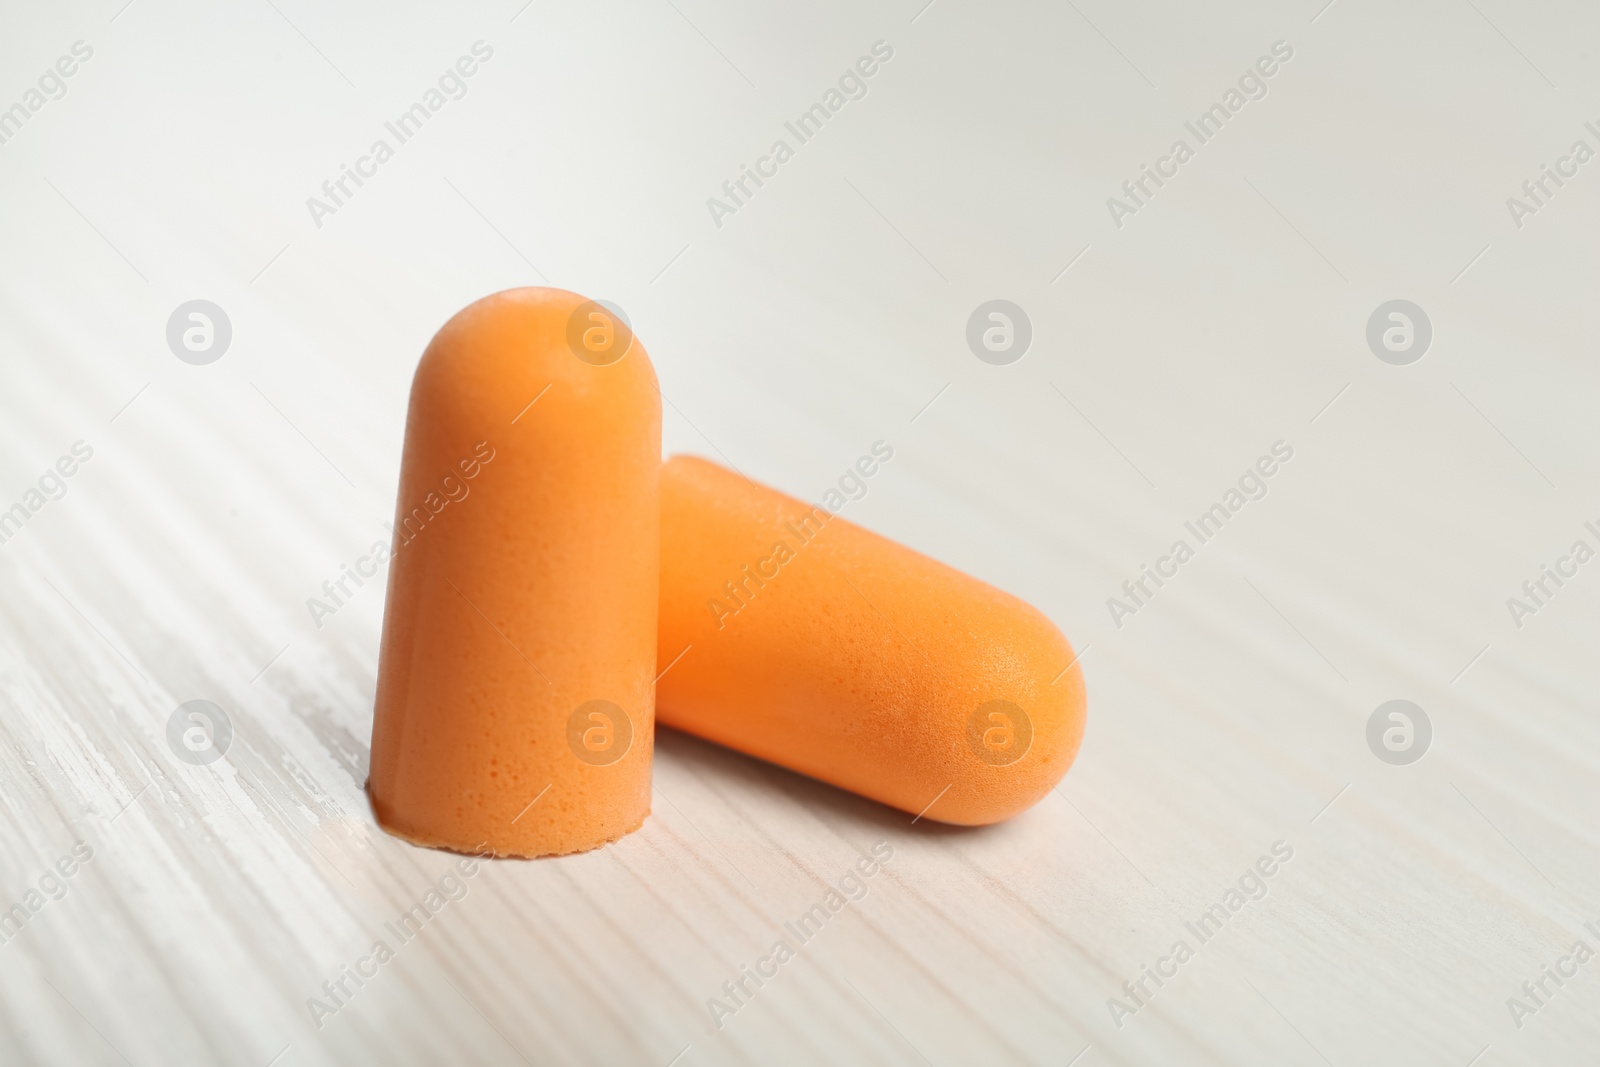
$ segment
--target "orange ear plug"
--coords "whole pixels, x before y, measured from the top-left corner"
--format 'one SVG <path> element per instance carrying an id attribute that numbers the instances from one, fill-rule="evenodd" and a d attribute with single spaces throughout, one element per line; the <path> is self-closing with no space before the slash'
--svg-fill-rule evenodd
<path id="1" fill-rule="evenodd" d="M 1064 775 L 1080 746 L 1085 720 L 1085 686 L 1073 650 L 1055 626 L 1033 607 L 992 587 L 837 517 L 699 459 L 677 456 L 662 467 L 661 600 L 658 659 L 668 665 L 657 685 L 659 721 L 930 819 L 969 825 L 992 823 L 1018 813 L 1041 799 Z"/>
<path id="2" fill-rule="evenodd" d="M 660 400 L 651 363 L 625 324 L 601 306 L 565 291 L 527 287 L 490 296 L 457 313 L 433 338 L 415 374 L 408 413 L 376 695 L 369 790 L 375 812 L 385 829 L 417 843 L 474 852 L 531 856 L 591 849 L 639 827 L 650 807 L 659 540 Z"/>

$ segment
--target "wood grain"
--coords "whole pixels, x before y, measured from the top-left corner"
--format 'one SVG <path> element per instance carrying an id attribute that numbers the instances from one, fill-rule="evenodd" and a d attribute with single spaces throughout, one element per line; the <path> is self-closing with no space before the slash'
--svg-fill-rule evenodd
<path id="1" fill-rule="evenodd" d="M 1598 562 L 1583 565 L 1518 626 L 1506 603 L 1598 524 L 1593 195 L 1584 170 L 1518 229 L 1504 200 L 1584 132 L 1582 87 L 1600 16 L 1568 7 L 1526 20 L 1511 8 L 1051 5 L 748 9 L 726 4 L 220 8 L 143 0 L 8 13 L 0 45 L 4 105 L 79 38 L 96 54 L 0 153 L 0 511 L 82 440 L 94 453 L 0 548 L 0 910 L 0 1026 L 0 1062 L 24 1064 L 1075 1064 L 1579 1064 L 1600 1045 L 1600 962 L 1588 962 L 1518 1019 L 1507 1004 L 1600 925 Z M 364 793 L 383 582 L 371 580 L 319 626 L 305 601 L 387 533 L 410 373 L 429 335 L 456 308 L 497 288 L 547 282 L 621 302 L 657 362 L 670 451 L 695 451 L 808 500 L 878 438 L 897 449 L 850 518 L 1038 604 L 1079 648 L 1090 694 L 1088 740 L 1057 792 L 1008 824 L 965 830 L 902 814 L 681 734 L 658 734 L 652 814 L 642 830 L 592 854 L 459 868 L 457 855 L 412 847 L 377 830 Z M 1296 58 L 1134 216 L 1113 225 L 1105 201 L 1280 38 Z M 478 39 L 495 49 L 469 86 L 319 227 L 303 202 Z M 715 225 L 704 202 L 880 38 L 896 56 L 734 216 Z M 1129 617 L 1107 607 L 1280 440 L 1295 455 Z M 1025 359 L 992 367 L 966 349 L 967 315 L 997 295 L 1026 308 L 1035 336 Z M 1421 362 L 1391 367 L 1367 350 L 1367 316 L 1397 296 L 1426 308 L 1435 338 Z M 180 363 L 164 338 L 172 309 L 199 296 L 226 309 L 234 341 L 215 364 Z M 1396 697 L 1425 708 L 1435 736 L 1420 762 L 1393 767 L 1367 747 L 1368 716 Z M 215 763 L 184 763 L 167 741 L 168 718 L 191 699 L 222 707 L 234 737 Z M 808 940 L 788 931 L 877 844 L 894 855 Z M 1293 851 L 1212 937 L 1189 930 L 1280 842 Z M 782 939 L 795 954 L 737 1003 L 728 991 Z M 1190 952 L 1164 984 L 1126 991 L 1183 939 Z"/>

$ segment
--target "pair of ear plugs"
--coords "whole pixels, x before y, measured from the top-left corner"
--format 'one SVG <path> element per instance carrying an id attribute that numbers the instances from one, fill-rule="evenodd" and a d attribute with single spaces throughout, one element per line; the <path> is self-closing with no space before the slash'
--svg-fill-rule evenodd
<path id="1" fill-rule="evenodd" d="M 523 288 L 490 295 L 459 312 L 433 337 L 416 372 L 409 403 L 378 675 L 368 790 L 384 829 L 418 844 L 484 854 L 533 857 L 593 849 L 640 827 L 650 810 L 654 724 L 658 721 L 927 819 L 964 825 L 996 823 L 1038 802 L 1064 776 L 1083 738 L 1086 692 L 1073 649 L 1047 617 L 1016 598 L 837 517 L 707 461 L 680 455 L 661 461 L 661 398 L 652 365 L 627 323 L 604 306 L 557 289 Z"/>

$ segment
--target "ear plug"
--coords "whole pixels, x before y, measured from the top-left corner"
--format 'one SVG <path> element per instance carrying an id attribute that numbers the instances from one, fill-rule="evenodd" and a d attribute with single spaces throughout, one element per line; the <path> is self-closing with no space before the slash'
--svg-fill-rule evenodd
<path id="1" fill-rule="evenodd" d="M 1037 803 L 1064 776 L 1079 747 L 1085 726 L 1085 688 L 1073 649 L 1055 626 L 1032 606 L 921 554 L 704 460 L 677 455 L 662 467 L 661 600 L 657 656 L 666 669 L 656 685 L 659 721 L 928 819 L 972 826 L 1000 821 Z"/>
<path id="2" fill-rule="evenodd" d="M 497 293 L 459 311 L 431 340 L 414 377 L 407 420 L 379 664 L 368 789 L 376 816 L 386 830 L 416 843 L 484 854 L 534 856 L 591 849 L 640 827 L 650 807 L 659 544 L 660 398 L 652 365 L 625 322 L 602 306 L 560 289 L 526 288 Z"/>

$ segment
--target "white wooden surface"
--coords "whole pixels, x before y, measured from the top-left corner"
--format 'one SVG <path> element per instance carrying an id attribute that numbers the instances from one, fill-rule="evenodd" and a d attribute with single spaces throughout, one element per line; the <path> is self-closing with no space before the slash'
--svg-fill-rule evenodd
<path id="1" fill-rule="evenodd" d="M 0 107 L 82 39 L 94 56 L 0 148 L 0 501 L 7 508 L 80 439 L 94 455 L 0 550 L 0 906 L 40 904 L 0 947 L 0 1062 L 65 1064 L 852 1063 L 1549 1065 L 1591 1062 L 1600 1037 L 1600 962 L 1589 962 L 1518 1026 L 1506 1003 L 1600 921 L 1595 631 L 1600 564 L 1588 564 L 1518 629 L 1505 602 L 1600 520 L 1595 403 L 1600 164 L 1588 163 L 1518 229 L 1504 203 L 1596 120 L 1599 10 L 1571 3 L 1022 4 L 741 5 L 710 0 L 422 5 L 100 0 L 4 10 Z M 456 861 L 378 832 L 363 793 L 383 589 L 374 581 L 317 629 L 304 602 L 386 533 L 410 372 L 429 335 L 456 308 L 493 289 L 546 281 L 621 303 L 654 357 L 667 398 L 667 447 L 719 457 L 790 493 L 816 497 L 878 438 L 897 449 L 851 517 L 1038 603 L 1080 648 L 1092 700 L 1086 746 L 1057 795 L 1005 826 L 964 831 L 910 818 L 679 734 L 658 737 L 654 815 L 619 845 L 561 861 L 487 863 L 404 945 L 386 932 Z M 1115 627 L 1105 603 L 1279 439 L 1295 458 L 1134 617 Z M 720 229 L 704 203 L 880 39 L 894 59 Z M 1105 203 L 1281 39 L 1295 57 L 1121 229 Z M 319 229 L 304 204 L 480 39 L 493 59 Z M 720 1030 L 706 1006 L 880 840 L 894 858 Z M 967 314 L 995 296 L 1024 306 L 1036 336 L 1020 363 L 990 367 L 966 350 Z M 1420 363 L 1390 367 L 1366 349 L 1366 317 L 1394 297 L 1425 307 L 1436 336 Z M 1367 749 L 1366 718 L 1393 697 L 1425 707 L 1436 735 L 1420 763 L 1388 766 Z M 169 313 L 197 296 L 226 309 L 234 341 L 211 366 L 180 363 L 163 339 Z M 236 731 L 224 758 L 200 767 L 177 760 L 164 732 L 174 708 L 193 698 L 217 702 Z M 1268 889 L 1203 946 L 1185 930 L 1279 840 L 1294 848 Z M 1181 938 L 1195 954 L 1119 1029 L 1106 1003 Z M 395 954 L 321 1027 L 306 1003 L 382 938 Z M 93 856 L 59 884 L 46 876 L 78 841 Z"/>

